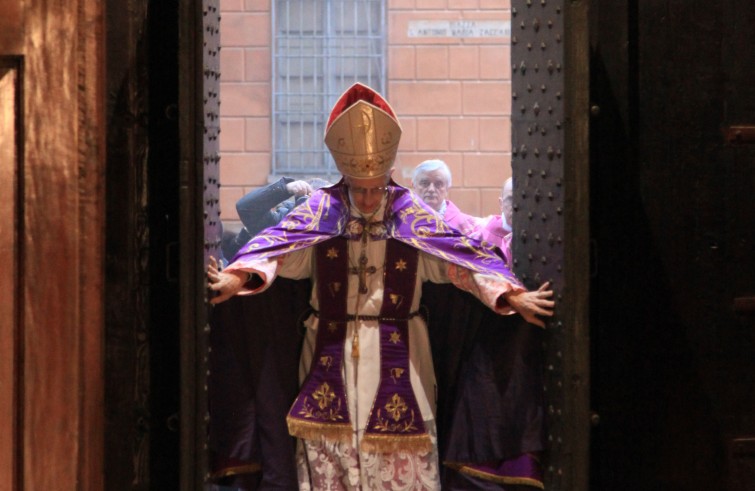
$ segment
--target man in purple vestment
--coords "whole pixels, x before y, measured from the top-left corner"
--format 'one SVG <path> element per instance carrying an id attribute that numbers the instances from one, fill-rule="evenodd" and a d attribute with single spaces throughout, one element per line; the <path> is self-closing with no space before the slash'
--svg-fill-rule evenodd
<path id="1" fill-rule="evenodd" d="M 452 184 L 452 175 L 448 166 L 444 161 L 437 159 L 431 159 L 423 162 L 414 169 L 412 179 L 413 191 L 428 205 L 441 215 L 448 224 L 467 235 L 478 226 L 479 218 L 461 212 L 455 204 L 448 199 L 448 192 Z"/>
<path id="2" fill-rule="evenodd" d="M 414 169 L 412 180 L 413 189 L 423 200 L 427 204 L 440 214 L 448 224 L 470 237 L 493 244 L 501 250 L 508 264 L 511 260 L 510 243 L 511 239 L 512 191 L 512 178 L 507 179 L 502 188 L 502 193 L 499 198 L 500 214 L 483 217 L 477 217 L 461 212 L 457 206 L 447 198 L 452 182 L 452 176 L 450 170 L 444 161 L 436 159 L 424 161 Z"/>
<path id="3" fill-rule="evenodd" d="M 502 251 L 508 264 L 511 264 L 511 252 L 512 226 L 511 228 L 513 209 L 512 197 L 513 189 L 513 178 L 508 178 L 503 185 L 499 203 L 501 211 L 500 214 L 492 215 L 480 219 L 468 233 L 468 235 L 477 239 L 494 245 Z"/>
<path id="4" fill-rule="evenodd" d="M 344 179 L 334 186 L 320 190 L 293 211 L 279 225 L 265 230 L 241 249 L 230 265 L 221 272 L 212 260 L 208 269 L 209 288 L 219 294 L 210 301 L 216 305 L 238 295 L 261 293 L 270 288 L 276 277 L 313 279 L 311 298 L 312 314 L 305 322 L 301 388 L 286 417 L 290 433 L 299 439 L 298 467 L 300 489 L 440 489 L 441 476 L 435 420 L 434 375 L 427 326 L 418 311 L 423 281 L 451 283 L 477 298 L 496 314 L 518 313 L 533 325 L 545 327 L 539 316 L 551 316 L 554 303 L 547 283 L 534 291 L 527 291 L 493 250 L 447 226 L 440 216 L 415 195 L 390 179 L 401 130 L 392 107 L 378 94 L 365 85 L 355 84 L 336 103 L 326 127 L 325 141 Z M 460 461 L 448 462 L 458 472 L 489 483 L 542 486 L 538 465 L 530 453 L 542 450 L 537 442 L 542 407 L 528 407 L 510 419 L 536 422 L 526 430 L 537 434 L 523 446 L 517 439 L 482 453 L 481 460 L 475 462 L 468 451 Z M 498 424 L 478 414 L 464 392 L 477 389 L 459 374 L 459 403 L 468 413 L 468 424 Z M 530 378 L 517 372 L 515 380 L 498 380 L 503 374 L 487 374 L 486 380 L 497 380 L 499 400 L 515 397 L 514 393 L 539 391 L 540 387 L 524 387 L 512 393 L 511 387 Z M 471 433 L 486 437 L 486 430 L 470 428 Z M 513 435 L 523 432 L 510 427 L 502 432 Z M 483 402 L 489 394 L 474 395 Z M 483 359 L 492 354 L 481 349 Z"/>

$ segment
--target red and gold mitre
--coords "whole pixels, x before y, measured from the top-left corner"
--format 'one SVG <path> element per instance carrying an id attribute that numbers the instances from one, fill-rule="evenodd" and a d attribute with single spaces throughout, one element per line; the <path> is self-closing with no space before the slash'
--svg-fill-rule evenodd
<path id="1" fill-rule="evenodd" d="M 386 100 L 374 90 L 360 83 L 355 83 L 341 95 L 332 110 L 326 127 L 324 141 L 330 151 L 341 174 L 355 178 L 370 178 L 387 174 L 394 164 L 401 134 L 401 128 L 393 110 Z"/>

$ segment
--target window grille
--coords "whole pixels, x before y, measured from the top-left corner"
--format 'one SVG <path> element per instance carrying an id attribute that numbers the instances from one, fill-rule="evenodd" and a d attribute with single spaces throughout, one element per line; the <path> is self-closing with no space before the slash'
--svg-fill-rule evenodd
<path id="1" fill-rule="evenodd" d="M 274 37 L 272 53 L 273 81 L 272 109 L 273 113 L 272 136 L 273 140 L 272 179 L 282 176 L 301 177 L 321 177 L 332 181 L 339 176 L 334 163 L 323 142 L 324 128 L 331 108 L 340 94 L 352 84 L 359 81 L 384 94 L 385 76 L 385 0 L 275 0 L 272 4 L 272 20 Z"/>

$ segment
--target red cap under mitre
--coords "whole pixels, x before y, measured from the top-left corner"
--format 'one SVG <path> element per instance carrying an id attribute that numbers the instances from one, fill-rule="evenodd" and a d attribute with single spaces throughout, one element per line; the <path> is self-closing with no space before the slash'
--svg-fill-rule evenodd
<path id="1" fill-rule="evenodd" d="M 393 110 L 386 100 L 374 90 L 360 83 L 356 83 L 343 93 L 333 107 L 326 127 L 324 140 L 334 159 L 340 173 L 354 178 L 369 178 L 387 174 L 393 166 L 401 135 L 401 128 Z"/>

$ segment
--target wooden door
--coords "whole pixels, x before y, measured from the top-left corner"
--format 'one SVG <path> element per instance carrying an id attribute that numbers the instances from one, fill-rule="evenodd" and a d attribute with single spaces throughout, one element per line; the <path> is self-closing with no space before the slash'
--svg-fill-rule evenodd
<path id="1" fill-rule="evenodd" d="M 591 218 L 595 262 L 592 293 L 593 359 L 592 401 L 596 424 L 592 442 L 592 490 L 750 490 L 755 482 L 755 390 L 755 321 L 752 304 L 755 293 L 755 146 L 747 130 L 732 126 L 755 126 L 755 97 L 751 88 L 755 75 L 754 31 L 755 3 L 729 0 L 689 1 L 596 1 L 590 10 L 593 27 L 591 99 L 594 106 L 591 128 Z"/>
<path id="2" fill-rule="evenodd" d="M 217 50 L 205 44 L 212 37 L 204 27 L 212 28 L 217 39 L 218 8 L 213 3 L 194 0 L 167 2 L 112 0 L 108 2 L 107 77 L 108 163 L 106 293 L 106 449 L 106 489 L 200 489 L 206 476 L 206 400 L 204 392 L 207 367 L 204 255 L 213 249 L 203 230 L 204 202 L 217 196 L 217 160 L 212 149 L 217 146 L 218 124 L 203 126 L 216 119 L 206 115 L 206 98 L 217 107 L 217 66 L 211 71 L 203 59 L 217 55 Z M 205 221 L 218 222 L 209 213 Z M 214 166 L 216 174 L 204 175 Z"/>
<path id="3" fill-rule="evenodd" d="M 588 45 L 587 6 L 584 2 L 512 0 L 512 158 L 514 215 L 512 243 L 514 270 L 530 289 L 536 288 L 546 281 L 550 281 L 557 301 L 554 317 L 548 322 L 546 333 L 545 391 L 547 414 L 547 450 L 544 464 L 546 489 L 553 490 L 585 490 L 588 481 L 589 387 L 588 256 L 588 120 Z"/>
<path id="4" fill-rule="evenodd" d="M 48 5 L 5 0 L 0 3 L 0 196 L 4 201 L 0 215 L 0 255 L 3 267 L 0 283 L 3 293 L 0 309 L 0 423 L 5 432 L 0 440 L 0 488 L 12 490 L 33 489 L 102 489 L 103 414 L 102 409 L 102 250 L 104 141 L 102 91 L 102 15 L 99 2 L 83 0 Z"/>
<path id="5" fill-rule="evenodd" d="M 5 265 L 6 274 L 0 275 L 0 290 L 7 293 L 0 305 L 0 352 L 0 426 L 9 430 L 0 442 L 0 489 L 13 489 L 17 478 L 19 460 L 16 456 L 16 447 L 19 437 L 16 430 L 18 417 L 20 366 L 19 360 L 21 327 L 19 321 L 18 307 L 20 280 L 18 273 L 19 263 L 19 226 L 17 222 L 19 205 L 19 167 L 20 161 L 18 153 L 21 92 L 21 67 L 19 58 L 0 58 L 0 196 L 4 197 L 5 204 L 0 209 L 0 262 Z"/>

